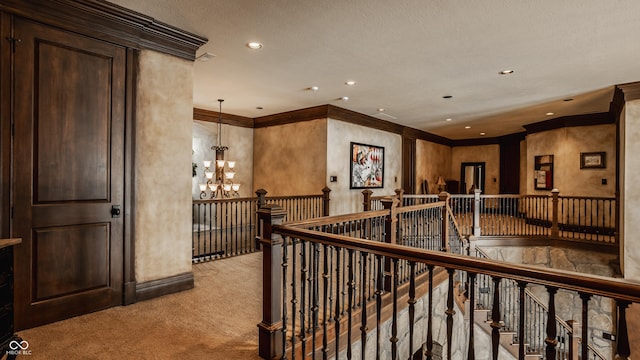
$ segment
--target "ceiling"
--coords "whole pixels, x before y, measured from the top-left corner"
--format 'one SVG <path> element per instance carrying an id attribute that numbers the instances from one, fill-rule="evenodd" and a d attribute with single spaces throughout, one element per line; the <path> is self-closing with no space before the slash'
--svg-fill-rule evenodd
<path id="1" fill-rule="evenodd" d="M 401 1 L 363 0 L 215 0 L 112 0 L 112 2 L 209 39 L 196 54 L 210 53 L 216 56 L 205 62 L 196 60 L 194 70 L 194 107 L 217 110 L 219 97 L 224 99 L 223 112 L 252 118 L 326 104 L 334 105 L 456 140 L 499 136 L 523 131 L 522 125 L 564 116 L 608 111 L 615 84 L 640 81 L 640 0 L 539 0 L 535 1 L 507 0 L 470 1 L 466 0 L 405 0 Z M 260 41 L 264 47 L 255 51 L 246 46 L 249 41 Z M 501 70 L 514 70 L 511 75 L 499 75 Z M 349 79 L 357 82 L 352 86 L 345 85 Z M 346 95 L 349 101 L 339 100 Z"/>

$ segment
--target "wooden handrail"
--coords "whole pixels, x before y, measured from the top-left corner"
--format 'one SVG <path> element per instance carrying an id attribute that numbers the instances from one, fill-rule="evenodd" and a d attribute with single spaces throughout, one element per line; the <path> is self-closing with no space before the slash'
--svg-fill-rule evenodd
<path id="1" fill-rule="evenodd" d="M 322 233 L 287 225 L 273 225 L 273 231 L 282 235 L 293 237 L 329 245 L 336 245 L 342 248 L 366 251 L 373 254 L 392 257 L 400 259 L 471 272 L 485 274 L 496 277 L 513 279 L 513 280 L 553 287 L 612 298 L 621 301 L 640 302 L 640 284 L 630 282 L 618 279 L 594 275 L 588 275 L 567 271 L 543 268 L 495 260 L 474 258 L 459 255 L 451 254 L 365 240 L 334 234 Z"/>

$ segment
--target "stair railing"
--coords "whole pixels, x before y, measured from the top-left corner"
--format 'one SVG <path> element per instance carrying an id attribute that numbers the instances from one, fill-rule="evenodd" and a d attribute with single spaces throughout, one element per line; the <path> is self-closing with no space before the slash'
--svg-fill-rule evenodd
<path id="1" fill-rule="evenodd" d="M 501 282 L 500 292 L 503 296 L 500 305 L 502 331 L 514 331 L 513 344 L 524 344 L 524 350 L 526 354 L 543 354 L 546 348 L 545 335 L 549 310 L 547 306 L 527 288 L 521 289 L 517 281 L 509 280 Z M 567 322 L 556 316 L 555 321 L 555 326 L 558 331 L 556 353 L 558 359 L 577 359 L 574 354 L 573 329 Z M 476 304 L 489 304 L 488 298 L 485 294 L 493 294 L 493 285 L 488 276 L 479 275 L 476 290 Z M 607 360 L 593 345 L 588 344 L 588 357 L 582 359 Z M 518 317 L 520 311 L 518 297 L 522 289 L 524 294 L 525 314 L 525 319 L 522 323 Z M 474 256 L 485 259 L 490 259 L 489 255 L 481 248 L 474 247 Z"/>

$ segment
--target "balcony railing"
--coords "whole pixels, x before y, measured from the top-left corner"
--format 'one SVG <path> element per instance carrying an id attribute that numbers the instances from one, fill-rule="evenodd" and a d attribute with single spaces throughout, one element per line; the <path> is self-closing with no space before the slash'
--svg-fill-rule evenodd
<path id="1" fill-rule="evenodd" d="M 398 200 L 386 199 L 380 202 L 383 210 L 283 224 L 286 212 L 277 206 L 267 206 L 258 211 L 262 227 L 260 237 L 263 248 L 263 320 L 259 325 L 259 355 L 267 359 L 326 358 L 337 356 L 365 358 L 371 351 L 377 355 L 388 354 L 391 359 L 408 358 L 421 351 L 430 359 L 433 354 L 433 319 L 439 315 L 443 316 L 446 336 L 444 358 L 451 359 L 454 329 L 454 308 L 456 273 L 464 273 L 456 281 L 464 281 L 471 292 L 479 291 L 479 286 L 487 288 L 484 304 L 490 308 L 491 348 L 494 360 L 498 358 L 501 329 L 505 326 L 504 308 L 500 306 L 502 297 L 508 297 L 511 326 L 518 329 L 519 339 L 525 334 L 525 324 L 532 323 L 536 305 L 526 302 L 522 295 L 531 285 L 543 286 L 548 298 L 546 318 L 538 322 L 538 331 L 531 332 L 544 353 L 546 359 L 587 358 L 590 339 L 584 330 L 580 339 L 581 349 L 570 347 L 568 356 L 558 340 L 570 337 L 556 321 L 556 294 L 560 291 L 576 292 L 583 300 L 581 325 L 588 327 L 589 300 L 593 295 L 612 299 L 616 305 L 617 330 L 616 357 L 627 360 L 630 353 L 625 312 L 630 303 L 640 302 L 640 285 L 622 280 L 490 260 L 451 253 L 455 246 L 450 245 L 452 225 L 445 201 L 397 208 Z M 447 303 L 436 309 L 432 304 L 433 276 L 440 270 L 448 277 Z M 415 317 L 416 305 L 419 300 L 416 294 L 417 283 L 427 283 L 429 303 L 426 324 Z M 469 359 L 475 355 L 472 320 L 467 329 L 456 329 L 467 334 L 456 342 L 464 341 Z M 524 341 L 518 341 L 518 355 L 522 360 L 530 349 Z M 406 302 L 399 303 L 403 285 L 407 289 Z M 400 321 L 400 310 L 408 309 L 407 321 Z M 515 282 L 518 293 L 505 292 Z M 426 241 L 431 234 L 442 241 Z M 390 328 L 381 328 L 383 321 L 390 321 Z M 432 214 L 439 207 L 442 218 Z M 475 296 L 468 297 L 475 309 Z M 418 247 L 408 247 L 409 242 L 422 245 Z M 357 357 L 353 353 L 359 350 L 361 354 Z M 360 347 L 351 347 L 357 341 Z"/>
<path id="2" fill-rule="evenodd" d="M 322 194 L 297 196 L 267 196 L 267 191 L 261 189 L 256 192 L 256 197 L 214 199 L 208 200 L 194 200 L 192 207 L 192 262 L 200 262 L 254 252 L 258 249 L 256 240 L 257 228 L 257 210 L 268 204 L 276 204 L 287 210 L 287 221 L 296 221 L 329 215 L 329 200 L 330 188 L 324 188 Z"/>
<path id="3" fill-rule="evenodd" d="M 482 195 L 478 189 L 474 195 L 450 195 L 449 206 L 456 219 L 460 231 L 464 236 L 472 235 L 479 237 L 541 237 L 595 243 L 607 246 L 617 246 L 617 205 L 615 197 L 594 197 L 560 196 L 559 190 L 554 190 L 548 195 Z M 438 200 L 438 195 L 405 195 L 401 190 L 397 190 L 395 196 L 403 206 L 433 202 Z M 385 196 L 374 196 L 366 189 L 363 193 L 364 211 L 381 208 L 381 200 Z"/>

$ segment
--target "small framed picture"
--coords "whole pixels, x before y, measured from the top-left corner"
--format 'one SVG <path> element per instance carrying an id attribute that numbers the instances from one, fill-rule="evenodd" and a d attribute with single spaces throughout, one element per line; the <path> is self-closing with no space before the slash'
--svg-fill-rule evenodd
<path id="1" fill-rule="evenodd" d="M 580 154 L 580 169 L 601 168 L 606 168 L 606 152 L 584 152 Z"/>

